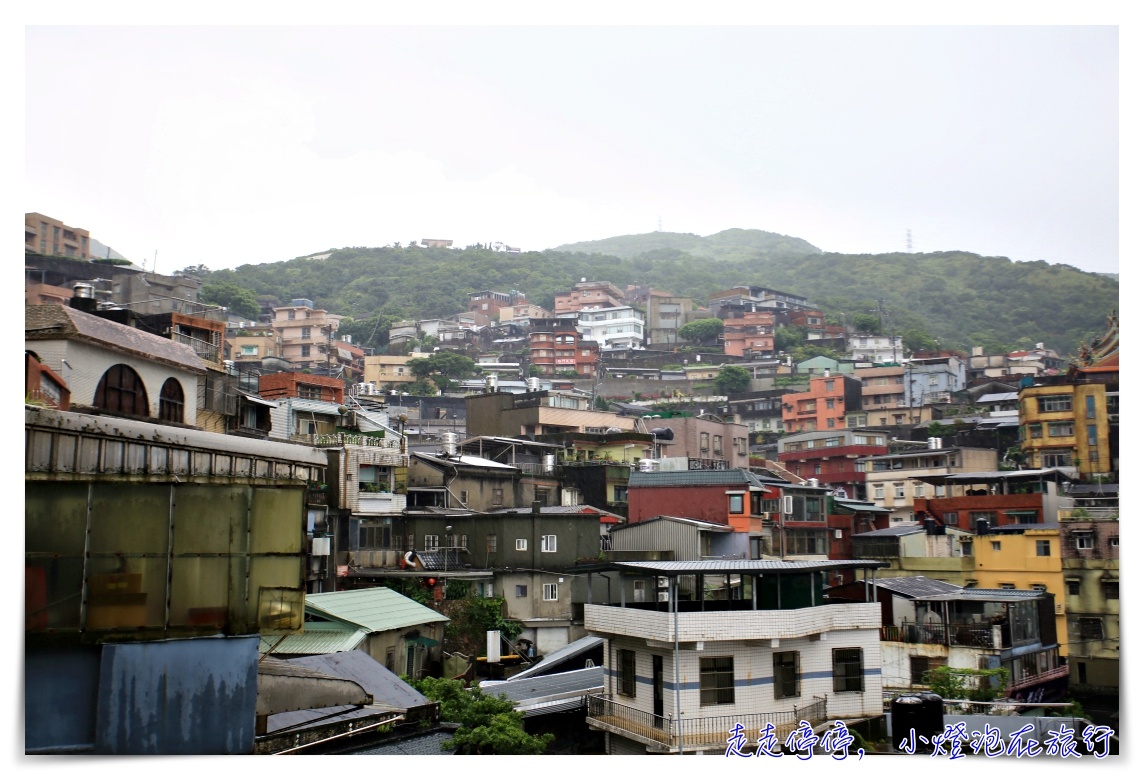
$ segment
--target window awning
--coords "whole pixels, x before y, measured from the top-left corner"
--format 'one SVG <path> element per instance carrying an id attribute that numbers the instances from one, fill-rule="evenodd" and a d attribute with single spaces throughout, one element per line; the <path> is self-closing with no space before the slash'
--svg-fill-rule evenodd
<path id="1" fill-rule="evenodd" d="M 426 647 L 432 647 L 440 644 L 440 641 L 425 637 L 415 637 L 406 639 L 407 644 L 420 645 Z"/>
<path id="2" fill-rule="evenodd" d="M 277 408 L 279 404 L 276 402 L 264 399 L 256 395 L 241 391 L 238 391 L 238 394 L 250 402 L 263 405 L 272 408 Z"/>

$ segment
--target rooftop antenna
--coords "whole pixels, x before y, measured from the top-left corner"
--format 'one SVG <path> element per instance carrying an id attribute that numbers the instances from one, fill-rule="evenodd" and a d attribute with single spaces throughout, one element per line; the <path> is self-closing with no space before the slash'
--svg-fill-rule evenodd
<path id="1" fill-rule="evenodd" d="M 662 232 L 662 219 L 661 217 L 657 217 L 657 232 Z"/>
<path id="2" fill-rule="evenodd" d="M 906 234 L 906 251 L 909 253 L 913 253 L 912 233 L 910 229 L 907 229 Z"/>

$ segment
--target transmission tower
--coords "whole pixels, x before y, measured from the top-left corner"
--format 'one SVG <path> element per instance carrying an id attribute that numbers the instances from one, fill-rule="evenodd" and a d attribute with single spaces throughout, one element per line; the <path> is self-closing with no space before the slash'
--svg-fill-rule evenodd
<path id="1" fill-rule="evenodd" d="M 912 233 L 910 229 L 907 229 L 906 234 L 906 251 L 909 253 L 913 253 Z"/>

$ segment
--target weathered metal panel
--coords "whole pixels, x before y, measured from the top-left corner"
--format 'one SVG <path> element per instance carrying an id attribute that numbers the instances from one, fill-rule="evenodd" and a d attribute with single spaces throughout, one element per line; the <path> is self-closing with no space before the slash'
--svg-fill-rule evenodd
<path id="1" fill-rule="evenodd" d="M 96 728 L 96 704 L 100 662 L 100 648 L 92 646 L 61 648 L 41 648 L 26 654 L 24 665 L 24 731 L 25 751 L 29 753 L 73 751 L 85 752 L 94 749 Z"/>
<path id="2" fill-rule="evenodd" d="M 98 692 L 96 742 L 96 752 L 111 754 L 249 754 L 253 752 L 257 690 L 258 636 L 190 639 L 104 646 Z"/>

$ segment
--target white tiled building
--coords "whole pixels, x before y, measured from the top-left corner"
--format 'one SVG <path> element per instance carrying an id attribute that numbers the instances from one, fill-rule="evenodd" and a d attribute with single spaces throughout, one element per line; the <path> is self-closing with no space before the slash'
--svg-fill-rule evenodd
<path id="1" fill-rule="evenodd" d="M 588 726 L 607 732 L 608 753 L 723 753 L 730 729 L 739 723 L 751 744 L 766 725 L 771 724 L 780 743 L 803 719 L 817 728 L 839 719 L 877 718 L 882 715 L 880 616 L 878 604 L 825 604 L 822 593 L 831 571 L 879 568 L 879 561 L 702 560 L 613 563 L 620 574 L 620 605 L 585 604 L 585 628 L 605 640 L 605 693 L 589 697 Z"/>

